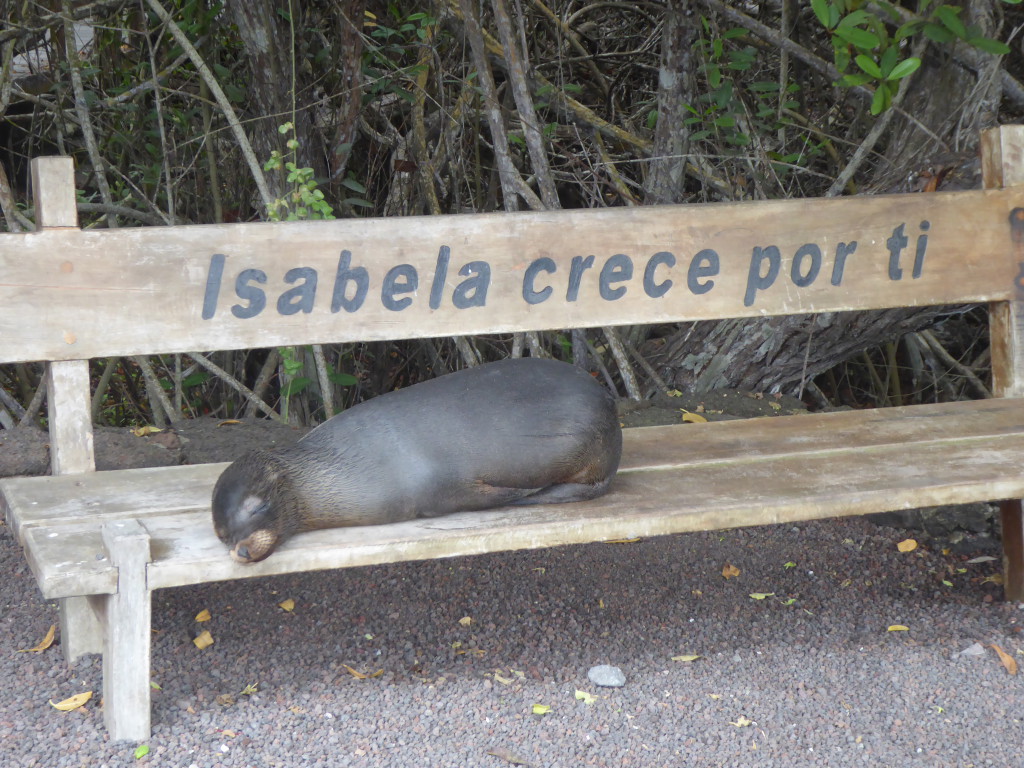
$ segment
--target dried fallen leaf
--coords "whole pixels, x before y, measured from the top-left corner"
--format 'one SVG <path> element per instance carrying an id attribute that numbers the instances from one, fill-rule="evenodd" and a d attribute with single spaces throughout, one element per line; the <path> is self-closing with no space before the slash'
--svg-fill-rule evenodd
<path id="1" fill-rule="evenodd" d="M 770 596 L 774 596 L 775 593 L 750 593 L 749 597 L 756 600 L 763 600 Z"/>
<path id="2" fill-rule="evenodd" d="M 192 641 L 200 650 L 204 649 L 215 643 L 209 631 L 204 631 Z"/>
<path id="3" fill-rule="evenodd" d="M 918 546 L 917 540 L 911 539 L 907 539 L 898 543 L 897 546 L 898 551 L 902 553 L 908 553 L 914 551 Z"/>
<path id="4" fill-rule="evenodd" d="M 137 437 L 147 436 L 151 434 L 155 434 L 163 431 L 163 429 L 152 426 L 142 426 L 144 427 L 139 427 L 132 430 L 132 434 Z"/>
<path id="5" fill-rule="evenodd" d="M 551 709 L 551 705 L 537 704 L 536 703 L 532 705 L 532 713 L 536 715 L 544 715 L 548 713 Z"/>
<path id="6" fill-rule="evenodd" d="M 747 727 L 753 724 L 753 721 L 741 715 L 736 722 L 730 721 L 730 725 L 731 724 L 737 727 Z"/>
<path id="7" fill-rule="evenodd" d="M 295 603 L 293 599 L 289 598 L 277 604 L 280 608 L 287 612 L 292 612 L 295 607 Z"/>
<path id="8" fill-rule="evenodd" d="M 352 676 L 357 679 L 369 679 L 378 677 L 383 674 L 383 669 L 381 669 L 376 672 L 368 674 L 362 673 L 345 664 L 341 664 L 345 669 L 349 671 Z"/>
<path id="9" fill-rule="evenodd" d="M 473 619 L 469 616 L 465 616 L 458 621 L 459 624 L 464 627 L 469 627 L 473 623 Z"/>
<path id="10" fill-rule="evenodd" d="M 975 564 L 994 561 L 997 559 L 993 556 L 983 555 L 967 560 L 967 564 Z"/>
<path id="11" fill-rule="evenodd" d="M 1018 671 L 1018 666 L 1016 660 L 1011 655 L 1007 653 L 999 646 L 995 644 L 991 644 L 991 647 L 995 650 L 1007 672 L 1011 675 L 1016 675 Z"/>
<path id="12" fill-rule="evenodd" d="M 998 585 L 1003 585 L 1003 574 L 993 574 L 982 579 L 982 584 L 988 583 L 992 583 Z"/>
<path id="13" fill-rule="evenodd" d="M 888 632 L 909 631 L 909 627 L 903 625 L 893 624 L 895 625 L 890 625 L 887 629 Z"/>
<path id="14" fill-rule="evenodd" d="M 258 682 L 255 683 L 247 684 L 245 688 L 241 691 L 239 695 L 252 695 L 258 692 Z"/>
<path id="15" fill-rule="evenodd" d="M 697 654 L 685 654 L 671 657 L 671 660 L 680 662 L 689 663 L 701 658 L 701 655 Z"/>
<path id="16" fill-rule="evenodd" d="M 220 694 L 215 697 L 216 703 L 222 706 L 226 707 L 235 704 L 236 700 L 234 694 Z"/>
<path id="17" fill-rule="evenodd" d="M 603 543 L 608 544 L 627 544 L 636 543 L 642 541 L 642 538 L 638 537 L 633 538 L 617 539 L 603 541 Z"/>
<path id="18" fill-rule="evenodd" d="M 219 427 L 239 424 L 243 423 L 239 420 L 231 419 L 223 420 L 216 425 Z"/>
<path id="19" fill-rule="evenodd" d="M 508 750 L 504 749 L 496 749 L 488 752 L 486 754 L 497 757 L 513 765 L 527 766 L 530 765 L 527 761 Z"/>
<path id="20" fill-rule="evenodd" d="M 51 699 L 49 702 L 54 708 L 65 712 L 74 710 L 84 705 L 92 696 L 92 690 L 74 695 L 55 704 Z"/>
<path id="21" fill-rule="evenodd" d="M 24 652 L 41 653 L 50 647 L 54 641 L 55 637 L 56 625 L 52 625 L 42 640 L 33 648 L 20 650 L 17 652 Z"/>
<path id="22" fill-rule="evenodd" d="M 509 685 L 514 682 L 514 679 L 505 677 L 498 671 L 495 671 L 492 676 L 495 681 L 504 685 Z"/>
<path id="23" fill-rule="evenodd" d="M 575 698 L 584 702 L 585 704 L 590 705 L 597 701 L 597 697 L 582 690 L 576 689 L 575 694 Z"/>
<path id="24" fill-rule="evenodd" d="M 210 621 L 212 617 L 210 611 L 206 609 L 203 609 L 196 615 L 194 620 L 200 623 Z"/>
<path id="25" fill-rule="evenodd" d="M 688 411 L 685 409 L 681 409 L 683 414 L 682 417 L 682 423 L 707 423 L 708 420 L 703 416 L 699 414 Z"/>
<path id="26" fill-rule="evenodd" d="M 732 565 L 727 563 L 723 568 L 722 572 L 722 576 L 727 580 L 733 577 L 738 577 L 741 573 L 740 569 L 739 569 Z"/>

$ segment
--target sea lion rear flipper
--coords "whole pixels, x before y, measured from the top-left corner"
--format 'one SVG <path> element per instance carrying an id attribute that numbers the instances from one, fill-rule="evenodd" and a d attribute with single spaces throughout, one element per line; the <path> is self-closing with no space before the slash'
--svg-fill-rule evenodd
<path id="1" fill-rule="evenodd" d="M 511 505 L 552 504 L 589 500 L 600 496 L 605 493 L 611 481 L 610 477 L 595 483 L 590 484 L 576 483 L 565 483 L 549 486 L 524 497 L 508 502 Z"/>

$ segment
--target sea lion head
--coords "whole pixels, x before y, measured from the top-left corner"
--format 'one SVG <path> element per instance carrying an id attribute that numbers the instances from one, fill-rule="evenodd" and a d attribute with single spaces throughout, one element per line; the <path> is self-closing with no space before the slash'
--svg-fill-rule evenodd
<path id="1" fill-rule="evenodd" d="M 265 559 L 294 528 L 288 498 L 288 483 L 286 470 L 278 458 L 264 451 L 253 451 L 244 455 L 226 468 L 215 484 L 212 500 L 212 513 L 214 529 L 218 537 L 231 548 L 231 558 L 240 563 L 253 563 Z"/>

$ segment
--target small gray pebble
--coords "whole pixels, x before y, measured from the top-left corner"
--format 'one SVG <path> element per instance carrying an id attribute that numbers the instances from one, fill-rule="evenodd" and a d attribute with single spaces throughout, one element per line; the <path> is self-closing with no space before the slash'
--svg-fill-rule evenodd
<path id="1" fill-rule="evenodd" d="M 621 687 L 625 685 L 626 680 L 623 671 L 617 667 L 606 665 L 598 665 L 591 668 L 588 672 L 588 677 L 590 681 L 599 686 L 606 687 Z"/>

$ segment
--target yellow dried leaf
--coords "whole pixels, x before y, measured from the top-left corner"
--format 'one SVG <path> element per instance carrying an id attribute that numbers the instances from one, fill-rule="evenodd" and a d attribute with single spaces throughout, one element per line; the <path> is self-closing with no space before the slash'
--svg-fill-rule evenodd
<path id="1" fill-rule="evenodd" d="M 685 409 L 681 409 L 683 414 L 682 417 L 682 423 L 707 423 L 708 420 L 703 416 L 699 414 L 688 411 Z"/>
<path id="2" fill-rule="evenodd" d="M 70 697 L 55 704 L 51 699 L 49 702 L 54 708 L 65 712 L 74 710 L 84 705 L 92 696 L 92 691 L 87 691 Z"/>
<path id="3" fill-rule="evenodd" d="M 775 593 L 750 593 L 749 597 L 756 600 L 763 600 L 770 596 L 774 596 Z"/>
<path id="4" fill-rule="evenodd" d="M 551 709 L 551 705 L 537 704 L 533 704 L 532 709 L 532 713 L 538 715 L 543 715 L 548 713 Z"/>
<path id="5" fill-rule="evenodd" d="M 295 603 L 293 599 L 289 598 L 277 604 L 280 608 L 287 612 L 292 612 L 295 607 Z"/>
<path id="6" fill-rule="evenodd" d="M 602 598 L 599 598 L 598 605 L 599 609 L 604 609 L 605 605 Z"/>
<path id="7" fill-rule="evenodd" d="M 361 673 L 348 665 L 344 664 L 342 666 L 349 671 L 352 676 L 357 679 L 370 679 L 378 677 L 383 674 L 383 669 L 377 671 L 369 674 Z"/>
<path id="8" fill-rule="evenodd" d="M 210 621 L 212 617 L 210 611 L 206 609 L 202 609 L 195 617 L 195 621 L 200 623 Z"/>
<path id="9" fill-rule="evenodd" d="M 740 569 L 739 569 L 732 565 L 727 563 L 723 568 L 722 572 L 722 576 L 727 580 L 733 577 L 738 577 L 741 573 Z"/>
<path id="10" fill-rule="evenodd" d="M 458 621 L 459 624 L 464 627 L 469 627 L 473 623 L 473 619 L 469 616 L 465 616 Z"/>
<path id="11" fill-rule="evenodd" d="M 982 579 L 982 584 L 987 583 L 992 583 L 998 585 L 1003 585 L 1003 574 L 994 574 L 989 576 Z"/>
<path id="12" fill-rule="evenodd" d="M 753 721 L 742 715 L 735 722 L 731 721 L 729 723 L 737 727 L 747 727 L 753 724 Z"/>
<path id="13" fill-rule="evenodd" d="M 671 657 L 671 660 L 680 662 L 689 663 L 701 658 L 701 655 L 697 654 L 685 654 Z"/>
<path id="14" fill-rule="evenodd" d="M 515 681 L 513 678 L 507 678 L 502 675 L 496 670 L 492 676 L 495 681 L 504 685 L 508 685 Z"/>
<path id="15" fill-rule="evenodd" d="M 584 702 L 585 704 L 590 705 L 597 701 L 597 697 L 582 690 L 576 689 L 575 694 L 575 698 Z"/>
<path id="16" fill-rule="evenodd" d="M 133 435 L 137 437 L 147 436 L 147 435 L 159 433 L 163 431 L 163 429 L 152 426 L 142 426 L 144 427 L 139 427 L 132 430 Z"/>
<path id="17" fill-rule="evenodd" d="M 895 624 L 894 625 L 890 625 L 887 629 L 888 632 L 909 631 L 908 626 Z"/>
<path id="18" fill-rule="evenodd" d="M 714 700 L 718 700 L 722 698 L 722 695 L 718 694 L 708 694 L 710 698 Z"/>
<path id="19" fill-rule="evenodd" d="M 241 691 L 239 695 L 253 695 L 258 692 L 258 682 L 255 683 L 247 684 L 243 690 Z"/>
<path id="20" fill-rule="evenodd" d="M 55 637 L 56 625 L 52 625 L 42 640 L 33 648 L 20 650 L 17 652 L 26 652 L 41 653 L 50 647 L 54 641 Z"/>
<path id="21" fill-rule="evenodd" d="M 234 425 L 242 423 L 240 420 L 228 419 L 229 420 L 223 420 L 216 425 L 219 427 L 230 425 Z"/>
<path id="22" fill-rule="evenodd" d="M 902 553 L 908 553 L 914 551 L 918 546 L 917 540 L 911 539 L 907 539 L 898 543 L 897 546 L 898 551 Z"/>
<path id="23" fill-rule="evenodd" d="M 634 538 L 616 539 L 611 540 L 607 540 L 603 543 L 610 544 L 627 544 L 636 543 L 642 541 L 642 538 L 638 537 Z"/>
<path id="24" fill-rule="evenodd" d="M 204 631 L 192 641 L 200 650 L 204 649 L 212 645 L 214 641 L 209 631 Z"/>
<path id="25" fill-rule="evenodd" d="M 995 650 L 1007 672 L 1011 675 L 1016 675 L 1018 671 L 1018 666 L 1016 660 L 999 646 L 995 644 L 991 644 L 991 647 Z"/>

